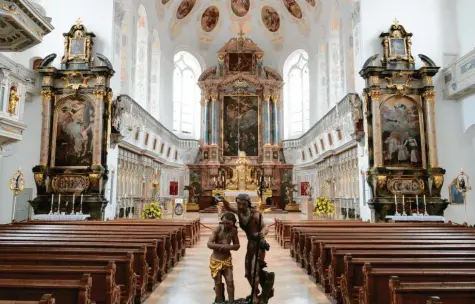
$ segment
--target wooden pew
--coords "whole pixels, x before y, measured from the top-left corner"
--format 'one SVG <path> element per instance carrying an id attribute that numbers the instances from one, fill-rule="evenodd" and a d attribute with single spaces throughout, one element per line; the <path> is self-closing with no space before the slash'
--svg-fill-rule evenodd
<path id="1" fill-rule="evenodd" d="M 75 267 L 80 266 L 107 266 L 113 260 L 116 266 L 115 279 L 115 284 L 121 288 L 121 303 L 130 304 L 134 303 L 137 283 L 137 275 L 133 272 L 134 256 L 131 252 L 121 256 L 103 255 L 82 255 L 70 254 L 67 252 L 62 252 L 58 255 L 52 254 L 39 254 L 35 253 L 29 254 L 13 252 L 7 253 L 0 253 L 0 265 L 22 265 L 45 266 Z"/>
<path id="2" fill-rule="evenodd" d="M 367 262 L 363 268 L 364 278 L 364 284 L 359 290 L 359 304 L 390 303 L 391 299 L 389 287 L 389 281 L 392 276 L 398 276 L 401 281 L 406 282 L 475 282 L 475 269 L 445 269 L 401 268 L 374 268 Z"/>
<path id="3" fill-rule="evenodd" d="M 363 286 L 363 267 L 365 263 L 370 263 L 375 268 L 414 268 L 435 269 L 439 268 L 450 269 L 461 269 L 466 268 L 475 269 L 475 258 L 412 258 L 408 257 L 396 258 L 370 258 L 366 257 L 354 258 L 350 255 L 344 256 L 344 269 L 335 269 L 331 268 L 329 272 L 330 290 L 330 295 L 336 302 L 341 303 L 343 299 L 345 303 L 355 303 L 355 298 L 357 299 L 358 288 Z"/>
<path id="4" fill-rule="evenodd" d="M 136 298 L 141 299 L 146 295 L 147 285 L 149 281 L 148 273 L 147 254 L 147 248 L 144 244 L 126 243 L 113 243 L 73 242 L 60 242 L 56 243 L 46 242 L 17 242 L 13 243 L 8 241 L 0 241 L 0 252 L 12 253 L 13 252 L 30 253 L 34 252 L 51 254 L 52 251 L 56 254 L 61 254 L 64 252 L 69 252 L 77 254 L 86 254 L 111 255 L 118 254 L 123 255 L 124 253 L 131 252 L 134 254 L 134 271 L 137 275 Z"/>
<path id="5" fill-rule="evenodd" d="M 55 299 L 58 304 L 62 303 L 81 304 L 91 304 L 90 292 L 92 284 L 92 278 L 86 274 L 79 280 L 47 280 L 25 279 L 0 279 L 0 299 L 6 300 L 23 301 L 35 301 L 43 295 L 46 294 L 53 294 Z"/>
<path id="6" fill-rule="evenodd" d="M 471 304 L 475 303 L 475 282 L 409 282 L 403 281 L 401 282 L 399 277 L 393 276 L 390 280 L 389 286 L 391 299 L 390 304 L 403 304 L 407 303 L 416 304 Z M 430 296 L 436 294 L 438 296 Z"/>
<path id="7" fill-rule="evenodd" d="M 0 304 L 55 304 L 55 301 L 54 296 L 53 298 L 51 294 L 44 294 L 39 301 L 8 301 L 0 300 Z"/>
<path id="8" fill-rule="evenodd" d="M 92 281 L 90 296 L 92 301 L 94 301 L 98 304 L 119 304 L 121 299 L 120 296 L 120 288 L 115 283 L 115 275 L 116 267 L 113 261 L 106 266 L 54 266 L 50 265 L 46 266 L 30 265 L 0 265 L 1 279 L 25 279 L 48 280 L 80 280 L 84 274 L 90 274 Z"/>

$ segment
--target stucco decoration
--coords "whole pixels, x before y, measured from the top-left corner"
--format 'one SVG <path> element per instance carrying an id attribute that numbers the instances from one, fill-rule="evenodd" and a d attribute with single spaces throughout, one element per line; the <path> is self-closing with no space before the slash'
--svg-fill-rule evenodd
<path id="1" fill-rule="evenodd" d="M 251 0 L 230 0 L 231 6 L 231 8 L 234 14 L 239 17 L 243 17 L 249 12 L 251 4 Z"/>
<path id="2" fill-rule="evenodd" d="M 283 7 L 285 8 L 284 10 L 286 15 L 290 17 L 291 18 L 287 19 L 299 25 L 299 31 L 304 35 L 308 35 L 310 30 L 308 23 L 307 17 L 306 16 L 303 12 L 300 6 L 297 2 L 296 0 L 282 0 L 281 2 Z M 284 15 L 282 17 L 285 19 Z"/>
<path id="3" fill-rule="evenodd" d="M 269 38 L 273 45 L 275 50 L 281 50 L 283 46 L 284 40 L 284 30 L 285 24 L 281 18 L 282 12 L 277 10 L 280 8 L 271 6 L 272 3 L 269 1 L 261 1 L 258 8 L 261 13 L 261 18 L 259 18 L 259 25 L 262 29 L 266 36 Z"/>
<path id="4" fill-rule="evenodd" d="M 252 21 L 253 13 L 255 6 L 255 1 L 248 0 L 247 3 L 249 3 L 249 7 L 248 11 L 245 15 L 241 16 L 236 15 L 233 10 L 233 0 L 229 0 L 226 3 L 228 10 L 228 15 L 232 22 L 230 25 L 232 33 L 237 34 L 242 30 L 243 33 L 246 34 L 250 32 L 252 28 Z M 244 0 L 237 0 L 239 1 L 234 0 L 236 2 L 247 2 Z"/>
<path id="5" fill-rule="evenodd" d="M 169 23 L 169 30 L 171 38 L 173 39 L 179 36 L 181 32 L 182 25 L 189 23 L 190 19 L 193 14 L 198 8 L 199 4 L 197 0 L 184 0 L 177 3 L 173 11 L 175 12 Z M 172 1 L 168 3 L 174 3 Z"/>
<path id="6" fill-rule="evenodd" d="M 198 12 L 196 20 L 196 26 L 195 26 L 200 43 L 202 48 L 207 48 L 212 42 L 218 33 L 219 33 L 223 23 L 222 17 L 223 11 L 223 6 L 219 0 L 212 0 L 204 7 Z"/>
<path id="7" fill-rule="evenodd" d="M 306 1 L 310 6 L 315 7 L 316 5 L 316 0 L 306 0 Z"/>
<path id="8" fill-rule="evenodd" d="M 156 0 L 156 5 L 157 15 L 159 19 L 163 19 L 163 18 L 165 15 L 166 10 L 170 8 L 170 6 L 173 1 L 169 0 Z"/>
<path id="9" fill-rule="evenodd" d="M 321 15 L 322 11 L 322 0 L 306 0 L 305 4 L 303 8 L 304 11 L 308 12 L 309 18 L 310 19 L 312 15 L 315 22 L 319 22 L 320 20 Z"/>

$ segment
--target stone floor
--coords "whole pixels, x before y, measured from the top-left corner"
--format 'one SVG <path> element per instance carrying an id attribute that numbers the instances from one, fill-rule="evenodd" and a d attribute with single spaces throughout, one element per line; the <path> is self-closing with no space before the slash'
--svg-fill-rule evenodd
<path id="1" fill-rule="evenodd" d="M 208 265 L 211 252 L 206 246 L 210 233 L 209 229 L 202 227 L 202 233 L 201 240 L 192 248 L 187 250 L 187 255 L 173 270 L 154 292 L 150 295 L 144 304 L 210 304 L 214 301 L 213 281 L 210 275 Z M 315 285 L 290 257 L 288 249 L 283 249 L 275 240 L 272 234 L 267 237 L 271 249 L 267 254 L 268 270 L 276 273 L 275 292 L 275 297 L 271 299 L 269 303 L 284 304 L 303 304 L 330 303 L 326 296 L 318 290 Z M 234 276 L 236 291 L 236 298 L 244 297 L 250 294 L 250 287 L 244 276 L 244 262 L 245 250 L 247 241 L 244 234 L 240 230 L 241 249 L 237 252 L 233 252 Z M 275 216 L 290 219 L 303 219 L 304 215 L 296 214 L 281 214 L 277 215 L 265 215 L 266 223 L 271 224 Z M 217 216 L 212 214 L 206 215 L 201 214 L 201 222 L 210 227 L 215 227 L 218 221 Z M 194 218 L 200 216 L 199 214 L 188 213 L 185 218 Z"/>

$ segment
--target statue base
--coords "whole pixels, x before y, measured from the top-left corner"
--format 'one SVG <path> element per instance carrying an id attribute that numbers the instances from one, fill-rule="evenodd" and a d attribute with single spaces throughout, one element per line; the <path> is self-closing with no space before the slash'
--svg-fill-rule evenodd
<path id="1" fill-rule="evenodd" d="M 285 206 L 285 211 L 290 212 L 301 212 L 299 208 L 299 205 L 295 203 L 290 203 Z"/>
<path id="2" fill-rule="evenodd" d="M 223 302 L 213 302 L 213 304 L 247 304 L 251 303 L 246 299 L 242 298 L 231 302 L 227 301 Z"/>
<path id="3" fill-rule="evenodd" d="M 186 206 L 186 211 L 189 212 L 196 212 L 200 211 L 200 207 L 199 204 L 193 203 L 187 203 Z"/>

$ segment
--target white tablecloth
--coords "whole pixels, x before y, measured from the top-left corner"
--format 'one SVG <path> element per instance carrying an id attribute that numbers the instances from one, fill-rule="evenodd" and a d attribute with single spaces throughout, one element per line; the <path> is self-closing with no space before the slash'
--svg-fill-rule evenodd
<path id="1" fill-rule="evenodd" d="M 386 219 L 389 219 L 398 222 L 412 221 L 431 222 L 447 222 L 446 218 L 442 216 L 414 216 L 408 215 L 410 216 L 386 216 Z"/>
<path id="2" fill-rule="evenodd" d="M 85 220 L 90 217 L 90 214 L 72 214 L 66 215 L 56 214 L 40 214 L 36 215 L 33 215 L 31 219 L 33 220 L 54 221 L 80 221 Z"/>

